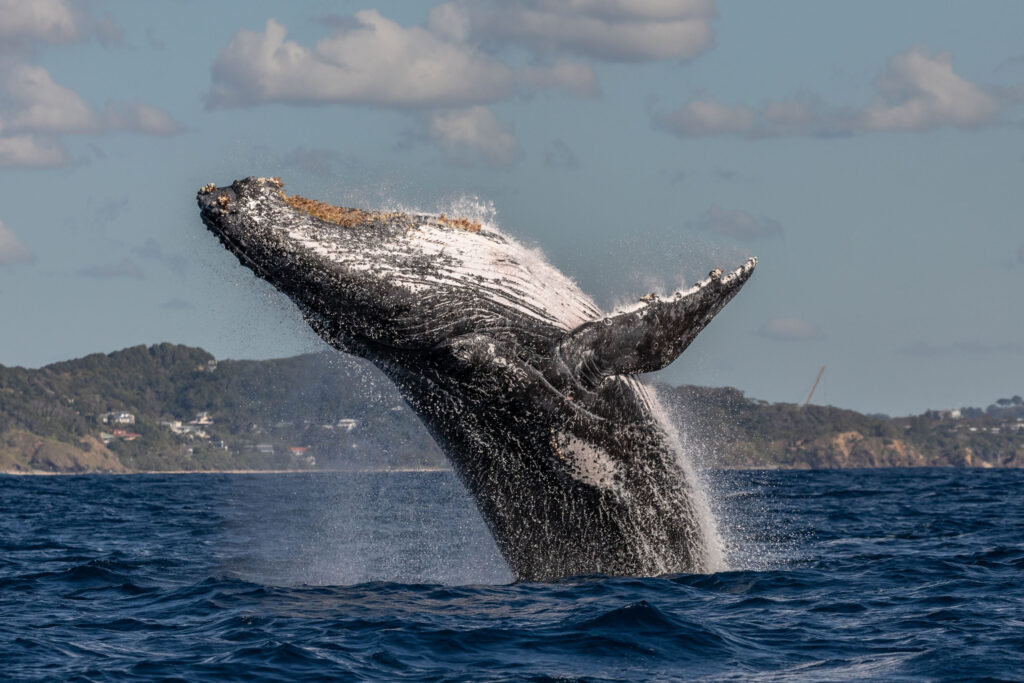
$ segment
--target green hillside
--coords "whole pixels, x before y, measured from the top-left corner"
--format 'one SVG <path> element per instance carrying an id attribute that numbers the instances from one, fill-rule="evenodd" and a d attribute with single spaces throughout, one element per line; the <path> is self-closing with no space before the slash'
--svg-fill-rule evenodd
<path id="1" fill-rule="evenodd" d="M 0 367 L 0 471 L 27 472 L 331 469 L 430 467 L 445 466 L 444 458 L 416 417 L 404 404 L 392 384 L 367 363 L 339 354 L 314 354 L 264 361 L 217 361 L 203 349 L 161 344 L 95 355 L 34 369 Z M 711 466 L 813 468 L 903 466 L 1024 466 L 1024 403 L 1019 396 L 998 401 L 986 409 L 968 408 L 959 414 L 934 412 L 907 418 L 874 417 L 833 407 L 774 404 L 747 398 L 737 389 L 659 386 L 659 393 L 678 423 L 687 443 Z"/>
<path id="2" fill-rule="evenodd" d="M 947 466 L 1024 467 L 1024 401 L 1019 396 L 1001 400 L 985 409 L 969 408 L 958 411 L 930 411 L 918 416 L 893 418 L 827 406 L 769 403 L 746 397 L 736 389 L 683 386 L 675 388 L 662 387 L 660 394 L 668 402 L 684 432 L 696 436 L 699 445 L 709 451 L 710 460 L 719 467 L 812 468 Z"/>
<path id="3" fill-rule="evenodd" d="M 404 405 L 393 386 L 368 365 L 339 354 L 302 356 L 266 361 L 219 361 L 203 350 L 169 343 L 89 356 L 32 370 L 0 367 L 0 470 L 130 470 L 289 469 L 440 466 L 444 459 L 413 414 Z M 101 415 L 119 411 L 132 414 L 134 423 L 121 425 L 103 424 Z M 80 451 L 77 465 L 68 468 L 69 448 Z M 213 423 L 188 425 L 204 412 Z M 44 448 L 42 454 L 32 451 L 30 435 Z M 50 451 L 63 455 L 59 462 L 45 457 Z M 175 433 L 174 422 L 192 433 Z M 293 454 L 291 448 L 306 448 L 305 452 Z"/>

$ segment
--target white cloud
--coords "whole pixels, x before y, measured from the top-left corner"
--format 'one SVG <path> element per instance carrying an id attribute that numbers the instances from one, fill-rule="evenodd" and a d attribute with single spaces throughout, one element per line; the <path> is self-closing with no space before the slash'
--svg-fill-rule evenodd
<path id="1" fill-rule="evenodd" d="M 0 220 L 0 266 L 30 263 L 34 261 L 34 257 L 27 248 L 12 231 L 8 228 Z"/>
<path id="2" fill-rule="evenodd" d="M 75 5 L 64 0 L 0 0 L 0 52 L 29 52 L 39 43 L 52 44 L 64 44 L 82 41 L 95 37 L 101 44 L 106 45 L 117 42 L 121 39 L 121 30 L 110 17 L 97 18 L 79 4 Z"/>
<path id="3" fill-rule="evenodd" d="M 685 137 L 728 136 L 755 138 L 794 136 L 841 136 L 873 131 L 922 131 L 944 126 L 972 128 L 994 123 L 1003 109 L 1013 103 L 1014 97 L 1001 98 L 955 73 L 949 52 L 932 56 L 917 47 L 891 58 L 887 67 L 875 80 L 876 95 L 870 103 L 861 107 L 840 107 L 828 105 L 815 96 L 807 95 L 767 101 L 757 110 L 741 105 L 734 106 L 721 103 L 711 97 L 697 98 L 672 111 L 651 114 L 654 125 Z"/>
<path id="4" fill-rule="evenodd" d="M 580 96 L 594 93 L 597 85 L 591 67 L 570 63 L 515 68 L 481 52 L 473 46 L 418 26 L 405 28 L 372 10 L 355 13 L 356 26 L 339 30 L 310 49 L 286 38 L 286 27 L 269 19 L 263 32 L 238 31 L 213 65 L 213 83 L 207 99 L 210 106 L 240 106 L 265 102 L 370 104 L 398 108 L 446 108 L 500 101 L 525 91 L 541 88 L 560 89 Z"/>
<path id="5" fill-rule="evenodd" d="M 756 112 L 746 107 L 732 107 L 720 103 L 712 99 L 698 99 L 687 103 L 677 109 L 667 113 L 658 115 L 657 120 L 658 125 L 683 135 L 696 137 L 722 135 L 745 135 L 753 131 L 757 121 Z"/>
<path id="6" fill-rule="evenodd" d="M 18 133 L 22 132 L 59 134 L 93 132 L 99 128 L 99 120 L 90 107 L 73 91 L 55 83 L 45 67 L 21 63 L 15 63 L 7 66 L 0 75 L 0 79 L 7 102 L 0 123 L 2 132 Z"/>
<path id="7" fill-rule="evenodd" d="M 533 0 L 474 2 L 454 0 L 432 9 L 429 23 L 432 30 L 464 41 L 468 36 L 521 45 L 543 52 L 567 52 L 602 60 L 630 62 L 693 58 L 711 47 L 714 37 L 709 23 L 717 14 L 712 0 Z"/>
<path id="8" fill-rule="evenodd" d="M 880 96 L 864 112 L 864 127 L 874 130 L 917 130 L 946 125 L 969 127 L 983 125 L 992 121 L 1001 108 L 997 100 L 976 85 L 962 78 L 953 71 L 951 54 L 946 52 L 930 57 L 919 48 L 891 58 L 887 70 L 878 77 L 875 84 Z"/>
<path id="9" fill-rule="evenodd" d="M 777 318 L 766 321 L 759 332 L 764 336 L 781 341 L 805 341 L 822 339 L 824 336 L 816 326 L 803 320 L 794 318 Z"/>
<path id="10" fill-rule="evenodd" d="M 14 135 L 16 136 L 0 137 L 0 167 L 50 168 L 64 166 L 69 162 L 68 155 L 58 141 L 51 139 L 42 139 L 33 135 Z"/>
<path id="11" fill-rule="evenodd" d="M 9 45 L 27 41 L 39 41 L 51 43 L 64 43 L 76 41 L 80 37 L 79 23 L 71 7 L 62 0 L 0 0 L 0 42 Z"/>
<path id="12" fill-rule="evenodd" d="M 442 147 L 451 159 L 459 163 L 472 163 L 478 159 L 491 166 L 505 166 L 513 164 L 522 157 L 522 149 L 513 132 L 497 118 L 490 109 L 480 106 L 470 108 L 434 113 L 430 118 L 428 124 L 428 134 L 431 139 Z"/>
<path id="13" fill-rule="evenodd" d="M 0 131 L 0 166 L 55 167 L 69 162 L 59 136 L 81 134 L 96 134 L 117 131 L 169 136 L 182 129 L 165 110 L 139 103 L 107 104 L 103 112 L 99 114 L 74 91 L 55 82 L 45 67 L 10 60 L 0 63 Z"/>
<path id="14" fill-rule="evenodd" d="M 687 224 L 689 228 L 701 231 L 732 237 L 739 240 L 748 241 L 756 239 L 781 235 L 783 231 L 781 224 L 777 221 L 763 216 L 754 216 L 744 211 L 736 209 L 725 209 L 714 204 L 709 210 L 696 220 Z"/>

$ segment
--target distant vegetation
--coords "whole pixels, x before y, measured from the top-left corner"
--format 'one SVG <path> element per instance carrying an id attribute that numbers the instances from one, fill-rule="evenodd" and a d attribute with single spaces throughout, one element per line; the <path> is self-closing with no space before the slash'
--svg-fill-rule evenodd
<path id="1" fill-rule="evenodd" d="M 662 396 L 668 398 L 685 432 L 699 436 L 715 465 L 737 467 L 827 468 L 906 466 L 1024 466 L 1024 403 L 1019 396 L 1000 400 L 983 410 L 979 408 L 927 412 L 918 416 L 892 418 L 882 415 L 868 415 L 829 406 L 771 403 L 750 399 L 737 389 L 684 386 L 676 388 L 663 387 Z"/>
<path id="2" fill-rule="evenodd" d="M 219 361 L 203 350 L 169 343 L 89 356 L 32 370 L 0 367 L 0 470 L 87 471 L 97 469 L 140 471 L 244 469 L 324 469 L 443 466 L 444 458 L 390 383 L 366 364 L 338 354 L 310 355 L 266 361 Z M 102 415 L 118 411 L 131 414 L 133 424 L 103 424 Z M 204 412 L 212 424 L 188 425 Z M 173 424 L 178 423 L 190 433 L 174 433 Z"/>
<path id="3" fill-rule="evenodd" d="M 442 454 L 391 384 L 367 363 L 338 354 L 316 354 L 266 361 L 218 361 L 203 350 L 169 343 L 89 356 L 32 370 L 0 366 L 0 471 L 109 472 L 194 470 L 366 469 L 445 466 Z M 661 387 L 659 392 L 677 418 L 685 438 L 711 466 L 814 468 L 934 465 L 961 466 L 1024 466 L 1024 403 L 1020 396 L 999 400 L 987 408 L 928 413 L 906 419 L 871 416 L 832 407 L 773 404 L 751 399 L 735 388 Z"/>

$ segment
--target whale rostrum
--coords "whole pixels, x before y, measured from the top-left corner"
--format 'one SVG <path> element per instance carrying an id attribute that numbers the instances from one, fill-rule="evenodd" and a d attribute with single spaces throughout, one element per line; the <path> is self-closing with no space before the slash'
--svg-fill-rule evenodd
<path id="1" fill-rule="evenodd" d="M 668 366 L 750 278 L 757 261 L 753 258 L 728 274 L 718 269 L 691 287 L 668 296 L 648 295 L 632 306 L 606 315 L 568 278 L 531 250 L 486 223 L 438 215 L 346 209 L 286 194 L 279 179 L 249 177 L 225 187 L 205 186 L 197 196 L 203 222 L 244 265 L 292 299 L 313 329 L 334 348 L 370 359 L 391 379 L 441 447 L 474 500 L 515 576 L 521 580 L 549 580 L 577 574 L 640 575 L 709 571 L 718 568 L 715 532 L 699 482 L 655 396 L 636 376 Z"/>

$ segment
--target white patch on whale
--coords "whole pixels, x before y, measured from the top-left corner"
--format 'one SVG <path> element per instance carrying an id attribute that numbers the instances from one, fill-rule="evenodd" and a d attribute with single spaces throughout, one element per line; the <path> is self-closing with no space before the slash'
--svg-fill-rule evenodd
<path id="1" fill-rule="evenodd" d="M 556 441 L 558 445 L 557 452 L 569 467 L 569 471 L 573 477 L 582 482 L 595 487 L 605 489 L 614 488 L 618 493 L 623 493 L 622 488 L 617 485 L 617 478 L 621 473 L 621 467 L 608 453 L 592 444 L 570 435 L 562 434 Z"/>

